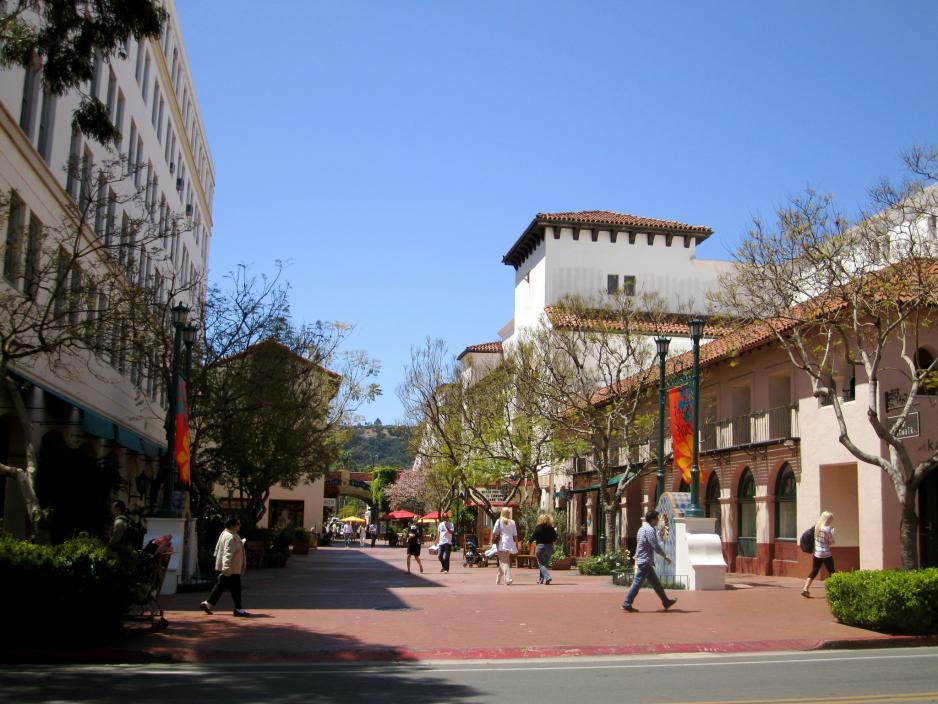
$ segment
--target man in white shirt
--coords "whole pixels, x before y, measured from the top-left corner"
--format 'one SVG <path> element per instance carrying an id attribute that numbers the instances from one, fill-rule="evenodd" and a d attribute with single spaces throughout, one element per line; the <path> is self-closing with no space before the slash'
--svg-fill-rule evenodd
<path id="1" fill-rule="evenodd" d="M 448 573 L 453 540 L 454 528 L 453 523 L 445 519 L 438 524 L 438 559 L 440 560 L 442 573 Z"/>

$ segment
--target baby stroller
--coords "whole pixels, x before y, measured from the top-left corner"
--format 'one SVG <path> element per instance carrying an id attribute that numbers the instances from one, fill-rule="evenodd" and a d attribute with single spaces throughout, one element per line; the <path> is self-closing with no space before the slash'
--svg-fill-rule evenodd
<path id="1" fill-rule="evenodd" d="M 488 563 L 488 558 L 478 550 L 477 539 L 473 536 L 468 536 L 465 542 L 463 567 L 487 567 Z"/>
<path id="2" fill-rule="evenodd" d="M 151 540 L 139 553 L 139 571 L 136 584 L 132 596 L 132 603 L 124 618 L 129 619 L 149 621 L 151 630 L 158 631 L 166 628 L 168 622 L 163 615 L 163 610 L 159 602 L 159 598 L 165 576 L 172 554 L 171 535 L 165 535 Z"/>

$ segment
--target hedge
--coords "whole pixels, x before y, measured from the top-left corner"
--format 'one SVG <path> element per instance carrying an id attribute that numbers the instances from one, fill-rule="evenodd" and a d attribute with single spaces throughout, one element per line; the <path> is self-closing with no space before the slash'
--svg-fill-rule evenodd
<path id="1" fill-rule="evenodd" d="M 79 538 L 54 546 L 34 544 L 7 536 L 0 536 L 0 601 L 4 606 L 4 630 L 11 635 L 6 645 L 31 644 L 55 645 L 61 643 L 98 641 L 112 636 L 120 630 L 123 616 L 132 602 L 137 576 L 138 562 L 136 554 L 130 549 L 114 549 L 95 538 Z"/>
<path id="2" fill-rule="evenodd" d="M 919 570 L 909 571 L 892 570 L 840 572 L 830 576 L 825 582 L 826 594 L 831 611 L 835 618 L 842 623 L 872 630 L 896 634 L 938 634 L 938 567 Z"/>
<path id="3" fill-rule="evenodd" d="M 588 558 L 578 559 L 577 566 L 581 575 L 610 575 L 616 572 L 624 572 L 628 567 L 630 560 L 628 552 L 617 552 L 615 553 L 606 553 Z"/>

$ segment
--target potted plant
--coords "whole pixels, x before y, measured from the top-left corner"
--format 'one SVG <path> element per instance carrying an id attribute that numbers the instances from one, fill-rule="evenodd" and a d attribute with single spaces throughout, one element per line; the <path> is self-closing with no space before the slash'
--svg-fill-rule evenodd
<path id="1" fill-rule="evenodd" d="M 568 555 L 566 548 L 563 544 L 559 542 L 555 544 L 551 559 L 550 566 L 551 569 L 560 570 L 567 570 L 571 568 L 574 559 Z"/>
<path id="2" fill-rule="evenodd" d="M 305 529 L 301 527 L 294 528 L 293 554 L 297 555 L 302 554 L 308 554 L 310 543 L 310 535 Z"/>

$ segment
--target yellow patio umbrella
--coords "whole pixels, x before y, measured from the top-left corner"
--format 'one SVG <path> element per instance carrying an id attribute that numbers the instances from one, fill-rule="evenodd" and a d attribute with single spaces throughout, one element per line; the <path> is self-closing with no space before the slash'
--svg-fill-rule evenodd
<path id="1" fill-rule="evenodd" d="M 342 522 L 351 523 L 366 523 L 365 519 L 355 516 L 352 516 L 341 519 Z"/>

